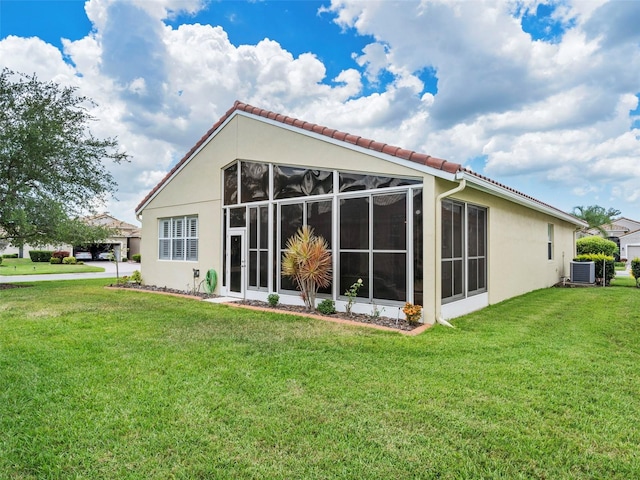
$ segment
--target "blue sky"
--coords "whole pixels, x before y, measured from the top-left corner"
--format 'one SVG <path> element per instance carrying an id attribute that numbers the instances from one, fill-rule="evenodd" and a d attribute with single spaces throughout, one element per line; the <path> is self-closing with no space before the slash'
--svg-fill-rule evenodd
<path id="1" fill-rule="evenodd" d="M 618 209 L 626 216 L 640 220 L 640 107 L 640 1 L 551 1 L 521 0 L 461 2 L 403 1 L 362 2 L 350 0 L 318 1 L 94 0 L 0 0 L 0 65 L 73 86 L 96 101 L 97 135 L 116 136 L 132 158 L 131 164 L 110 167 L 119 183 L 118 201 L 110 201 L 106 208 L 117 217 L 133 222 L 133 208 L 236 99 L 267 109 L 461 163 L 500 182 L 569 212 L 574 206 L 597 204 Z"/>

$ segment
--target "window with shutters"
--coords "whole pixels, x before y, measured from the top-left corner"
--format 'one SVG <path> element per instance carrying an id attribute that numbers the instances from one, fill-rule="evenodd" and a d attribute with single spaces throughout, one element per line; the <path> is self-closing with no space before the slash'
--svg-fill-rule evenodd
<path id="1" fill-rule="evenodd" d="M 196 261 L 198 258 L 198 216 L 183 216 L 181 217 L 164 218 L 159 220 L 159 241 L 158 258 L 162 260 L 191 261 Z"/>

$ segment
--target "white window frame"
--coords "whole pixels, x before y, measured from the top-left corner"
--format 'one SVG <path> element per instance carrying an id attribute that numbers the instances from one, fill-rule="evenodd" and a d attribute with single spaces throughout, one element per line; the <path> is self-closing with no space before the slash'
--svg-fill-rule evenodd
<path id="1" fill-rule="evenodd" d="M 158 221 L 158 259 L 170 261 L 198 261 L 198 244 L 199 228 L 197 215 L 161 218 Z"/>
<path id="2" fill-rule="evenodd" d="M 547 241 L 547 256 L 549 261 L 553 260 L 554 258 L 554 225 L 550 223 L 548 224 L 547 233 L 548 238 Z"/>

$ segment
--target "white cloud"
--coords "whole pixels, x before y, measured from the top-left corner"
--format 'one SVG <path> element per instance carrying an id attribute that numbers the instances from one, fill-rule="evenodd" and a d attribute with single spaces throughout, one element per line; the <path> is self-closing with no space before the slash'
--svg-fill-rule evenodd
<path id="1" fill-rule="evenodd" d="M 640 139 L 629 112 L 637 108 L 640 85 L 640 39 L 638 2 L 575 1 L 557 4 L 553 17 L 565 27 L 555 43 L 533 40 L 520 26 L 522 14 L 536 12 L 538 0 L 498 2 L 406 1 L 400 5 L 384 1 L 339 0 L 322 10 L 328 23 L 333 18 L 346 34 L 370 35 L 374 40 L 353 56 L 353 66 L 328 79 L 326 66 L 312 51 L 295 57 L 275 39 L 265 38 L 253 45 L 234 45 L 221 27 L 193 24 L 173 28 L 162 21 L 179 13 L 195 13 L 205 5 L 202 0 L 89 0 L 85 7 L 94 29 L 79 41 L 64 40 L 64 53 L 40 40 L 9 37 L 0 42 L 0 63 L 19 71 L 34 72 L 42 79 L 76 86 L 100 105 L 92 113 L 101 120 L 93 128 L 99 136 L 115 136 L 132 157 L 131 163 L 110 167 L 120 185 L 119 202 L 108 205 L 122 219 L 133 221 L 133 208 L 236 99 L 306 120 L 462 163 L 485 156 L 484 172 L 505 184 L 525 175 L 533 183 L 556 186 L 557 199 L 541 199 L 562 207 L 561 194 L 618 200 L 640 209 L 636 186 L 640 179 L 639 161 Z M 438 93 L 427 93 L 420 76 L 424 68 L 436 71 Z M 363 94 L 363 78 L 375 84 L 387 72 L 394 80 L 375 93 Z"/>

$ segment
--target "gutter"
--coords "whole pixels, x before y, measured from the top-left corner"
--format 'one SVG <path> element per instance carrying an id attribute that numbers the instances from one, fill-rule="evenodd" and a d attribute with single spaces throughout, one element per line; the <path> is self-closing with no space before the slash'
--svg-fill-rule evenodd
<path id="1" fill-rule="evenodd" d="M 466 179 L 462 178 L 458 186 L 448 191 L 443 192 L 436 197 L 435 228 L 436 235 L 435 242 L 435 253 L 434 257 L 436 261 L 435 266 L 435 284 L 436 297 L 440 297 L 436 303 L 435 322 L 450 327 L 454 327 L 450 323 L 443 319 L 441 313 L 441 307 L 442 271 L 441 257 L 442 239 L 442 223 L 441 219 L 442 215 L 441 205 L 443 199 L 459 192 L 465 189 L 467 184 Z"/>

